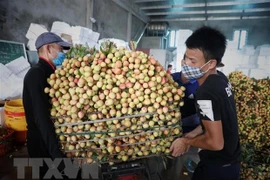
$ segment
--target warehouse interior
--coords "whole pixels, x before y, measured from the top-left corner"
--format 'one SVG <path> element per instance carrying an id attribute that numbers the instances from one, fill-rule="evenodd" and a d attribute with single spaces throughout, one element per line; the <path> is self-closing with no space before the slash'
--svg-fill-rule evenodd
<path id="1" fill-rule="evenodd" d="M 270 39 L 269 34 L 269 3 L 267 0 L 225 1 L 203 1 L 165 0 L 147 1 L 149 0 L 125 1 L 118 0 L 108 1 L 104 0 L 98 1 L 84 0 L 71 3 L 68 1 L 49 2 L 45 1 L 13 1 L 3 0 L 0 5 L 1 7 L 1 39 L 13 41 L 15 40 L 27 44 L 28 40 L 25 36 L 31 23 L 41 24 L 49 30 L 55 21 L 60 21 L 65 22 L 71 25 L 87 27 L 100 34 L 99 39 L 106 38 L 113 38 L 120 39 L 125 41 L 134 40 L 138 42 L 138 48 L 166 49 L 172 52 L 176 49 L 177 43 L 180 46 L 184 45 L 184 40 L 177 42 L 171 38 L 170 34 L 175 33 L 178 29 L 194 31 L 197 28 L 203 25 L 208 25 L 220 29 L 226 36 L 229 41 L 236 41 L 240 38 L 239 34 L 236 38 L 235 33 L 241 33 L 242 42 L 241 46 L 246 45 L 254 49 L 262 45 L 269 44 Z M 240 49 L 237 44 L 233 44 L 232 49 Z M 226 75 L 233 70 L 229 69 Z M 178 53 L 175 51 L 172 56 Z M 247 57 L 244 61 L 248 61 Z M 176 60 L 174 64 L 176 66 Z"/>
<path id="2" fill-rule="evenodd" d="M 269 2 L 265 0 L 251 1 L 207 1 L 203 2 L 199 1 L 170 0 L 142 1 L 138 0 L 125 2 L 120 0 L 110 1 L 76 1 L 71 4 L 67 1 L 50 2 L 44 1 L 11 1 L 3 0 L 1 3 L 1 38 L 12 40 L 26 41 L 24 36 L 31 22 L 39 23 L 40 22 L 47 27 L 51 26 L 53 22 L 58 20 L 66 22 L 70 24 L 92 27 L 101 34 L 99 38 L 112 37 L 127 40 L 136 38 L 136 33 L 141 32 L 147 23 L 152 24 L 158 22 L 163 22 L 167 24 L 167 29 L 173 30 L 184 29 L 189 29 L 193 30 L 204 24 L 213 26 L 224 25 L 220 27 L 229 39 L 232 39 L 233 33 L 233 29 L 249 29 L 249 40 L 247 44 L 257 46 L 269 42 L 269 9 Z M 128 23 L 131 23 L 131 31 L 129 36 L 127 30 Z M 95 23 L 92 23 L 90 19 L 86 17 L 87 15 L 96 19 Z M 114 26 L 120 22 L 121 26 Z M 131 17 L 127 16 L 130 11 Z M 4 32 L 7 28 L 10 30 Z M 260 34 L 259 38 L 256 34 Z"/>
<path id="3" fill-rule="evenodd" d="M 31 24 L 37 24 L 39 29 L 51 30 L 55 22 L 59 22 L 78 27 L 83 27 L 97 33 L 99 38 L 93 43 L 98 43 L 98 40 L 112 38 L 119 42 L 124 43 L 132 41 L 136 42 L 137 49 L 147 53 L 159 61 L 163 68 L 167 70 L 168 64 L 172 65 L 172 72 L 181 72 L 181 61 L 186 50 L 185 41 L 196 29 L 202 26 L 210 26 L 218 29 L 227 37 L 227 48 L 222 61 L 225 66 L 219 69 L 227 76 L 234 71 L 239 71 L 248 77 L 256 79 L 269 79 L 266 87 L 266 99 L 260 101 L 266 109 L 262 112 L 269 115 L 269 100 L 270 54 L 270 0 L 146 0 L 33 0 L 0 0 L 0 41 L 18 42 L 25 45 L 25 53 L 28 57 L 28 62 L 19 66 L 30 68 L 32 61 L 37 61 L 37 54 L 35 48 L 33 49 L 34 42 L 30 38 Z M 147 163 L 154 180 L 158 179 L 171 180 L 177 179 L 188 180 L 192 178 L 192 174 L 184 166 L 186 159 L 180 157 L 175 160 L 169 159 L 158 159 L 154 157 Z M 12 157 L 22 158 L 27 156 L 27 149 L 25 144 L 15 145 L 13 150 L 0 158 L 0 180 L 6 180 L 18 178 Z M 0 88 L 1 119 L 4 120 L 4 101 L 21 97 L 22 79 L 10 84 L 2 78 Z M 99 179 L 99 166 L 92 166 L 92 179 Z M 270 164 L 270 143 L 266 145 L 266 166 Z M 260 126 L 265 123 L 270 128 L 269 116 L 263 120 L 260 119 Z M 26 167 L 26 179 L 30 178 L 32 170 Z M 192 149 L 191 154 L 197 159 L 197 149 Z M 0 45 L 0 58 L 4 58 L 4 53 Z M 78 36 L 78 42 L 83 42 L 83 36 Z M 263 170 L 263 173 L 270 173 L 270 171 Z M 260 140 L 266 141 L 264 135 Z M 253 105 L 254 110 L 259 106 Z M 266 175 L 261 178 L 267 180 Z M 257 110 L 255 115 L 259 117 Z M 32 32 L 31 37 L 36 35 Z"/>
<path id="4" fill-rule="evenodd" d="M 247 44 L 257 46 L 263 44 L 267 44 L 269 41 L 269 10 L 269 2 L 266 0 L 250 1 L 228 1 L 224 0 L 220 1 L 195 1 L 173 0 L 146 0 L 124 1 L 118 0 L 108 1 L 104 0 L 98 1 L 90 1 L 86 0 L 80 1 L 76 1 L 70 4 L 68 0 L 55 2 L 39 1 L 14 1 L 3 0 L 1 3 L 1 38 L 25 42 L 26 40 L 24 36 L 27 31 L 29 24 L 33 22 L 38 23 L 42 22 L 43 26 L 50 27 L 54 21 L 63 21 L 73 25 L 79 25 L 92 28 L 100 33 L 100 38 L 105 38 L 112 37 L 125 40 L 136 38 L 137 33 L 140 34 L 143 30 L 146 24 L 163 23 L 167 24 L 166 30 L 190 29 L 193 30 L 202 25 L 221 26 L 220 28 L 231 41 L 234 29 L 249 29 L 249 38 Z M 87 16 L 93 17 L 95 21 L 93 24 Z M 131 31 L 128 33 L 128 23 L 131 23 Z M 122 24 L 117 26 L 114 24 Z M 131 17 L 129 15 L 130 11 Z M 10 31 L 5 31 L 7 29 Z"/>

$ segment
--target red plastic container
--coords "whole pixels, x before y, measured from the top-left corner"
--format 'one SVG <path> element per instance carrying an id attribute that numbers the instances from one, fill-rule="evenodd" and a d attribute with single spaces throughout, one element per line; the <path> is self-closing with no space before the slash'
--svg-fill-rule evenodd
<path id="1" fill-rule="evenodd" d="M 7 133 L 5 135 L 1 136 L 0 137 L 0 156 L 4 156 L 7 153 L 12 149 L 12 143 L 14 131 L 11 129 L 6 129 L 0 128 L 0 131 L 7 131 Z"/>
<path id="2" fill-rule="evenodd" d="M 14 135 L 15 144 L 22 144 L 26 143 L 27 131 L 16 131 L 15 130 Z"/>
<path id="3" fill-rule="evenodd" d="M 143 179 L 139 176 L 135 174 L 132 174 L 128 175 L 124 175 L 117 178 L 117 180 L 141 180 Z"/>

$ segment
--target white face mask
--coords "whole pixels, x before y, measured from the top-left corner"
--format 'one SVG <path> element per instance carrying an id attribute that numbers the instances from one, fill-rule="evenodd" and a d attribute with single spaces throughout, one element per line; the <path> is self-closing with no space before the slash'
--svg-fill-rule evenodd
<path id="1" fill-rule="evenodd" d="M 187 65 L 185 61 L 184 62 L 184 63 L 182 67 L 183 68 L 182 71 L 184 77 L 189 80 L 198 79 L 205 75 L 209 70 L 209 69 L 206 71 L 204 72 L 203 73 L 202 68 L 206 65 L 211 61 L 209 61 L 201 67 L 200 68 L 196 67 L 192 67 Z"/>

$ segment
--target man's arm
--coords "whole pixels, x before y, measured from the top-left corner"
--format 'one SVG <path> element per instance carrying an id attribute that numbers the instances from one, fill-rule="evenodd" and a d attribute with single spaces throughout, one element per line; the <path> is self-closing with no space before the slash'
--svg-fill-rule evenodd
<path id="1" fill-rule="evenodd" d="M 202 126 L 200 125 L 198 125 L 193 131 L 189 132 L 188 133 L 184 135 L 184 137 L 189 138 L 193 138 L 197 136 L 202 134 L 203 133 Z"/>
<path id="2" fill-rule="evenodd" d="M 219 96 L 215 95 L 220 93 L 216 93 L 217 89 L 210 87 L 205 86 L 207 87 L 206 88 L 201 90 L 201 91 L 197 96 L 197 100 L 198 110 L 200 113 L 200 119 L 202 120 L 202 124 L 204 128 L 204 133 L 194 138 L 184 138 L 183 140 L 189 145 L 197 147 L 203 149 L 215 151 L 223 149 L 224 145 L 223 131 L 221 117 L 221 109 L 218 97 Z"/>
<path id="3" fill-rule="evenodd" d="M 27 87 L 31 97 L 33 105 L 33 112 L 35 117 L 34 121 L 41 134 L 43 141 L 45 144 L 50 155 L 53 159 L 57 158 L 64 157 L 64 155 L 59 148 L 59 142 L 56 136 L 54 124 L 50 118 L 48 103 L 49 100 L 47 95 L 44 93 L 44 89 L 47 81 L 45 76 L 41 71 L 40 73 L 40 69 L 34 69 L 31 75 L 32 77 L 31 82 L 28 81 L 28 83 Z"/>
<path id="4" fill-rule="evenodd" d="M 186 152 L 186 150 L 189 145 L 203 149 L 215 151 L 222 150 L 224 146 L 224 141 L 222 128 L 222 124 L 220 120 L 218 121 L 213 121 L 203 120 L 202 122 L 205 128 L 205 133 L 204 133 L 193 138 L 189 138 L 185 137 L 176 139 L 173 143 L 170 149 L 172 151 L 172 155 L 175 156 L 179 156 Z"/>
<path id="5" fill-rule="evenodd" d="M 203 149 L 216 151 L 221 150 L 223 149 L 224 145 L 224 140 L 223 135 L 222 124 L 220 120 L 216 121 L 212 121 L 204 120 L 202 122 L 205 128 L 205 132 L 202 134 L 193 138 L 184 137 L 184 142 L 189 145 Z"/>

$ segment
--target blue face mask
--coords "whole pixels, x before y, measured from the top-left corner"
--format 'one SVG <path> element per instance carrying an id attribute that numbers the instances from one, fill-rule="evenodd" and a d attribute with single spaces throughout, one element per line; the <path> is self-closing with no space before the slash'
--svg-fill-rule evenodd
<path id="1" fill-rule="evenodd" d="M 56 58 L 53 58 L 53 62 L 55 66 L 59 66 L 62 65 L 63 62 L 65 58 L 65 54 L 63 52 L 59 52 L 58 51 L 57 56 Z"/>
<path id="2" fill-rule="evenodd" d="M 61 66 L 65 58 L 65 54 L 62 52 L 58 52 L 55 48 L 51 46 L 51 49 L 56 52 L 57 52 L 57 57 L 53 58 L 52 59 L 54 65 L 57 66 Z"/>

